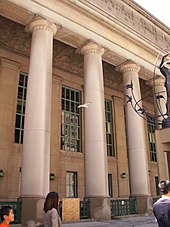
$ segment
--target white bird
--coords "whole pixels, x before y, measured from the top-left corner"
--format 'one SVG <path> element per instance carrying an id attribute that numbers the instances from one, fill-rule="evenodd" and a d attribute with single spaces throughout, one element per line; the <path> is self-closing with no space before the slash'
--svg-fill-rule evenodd
<path id="1" fill-rule="evenodd" d="M 85 103 L 78 106 L 78 108 L 88 108 L 91 103 L 92 102 L 87 102 L 89 103 Z"/>

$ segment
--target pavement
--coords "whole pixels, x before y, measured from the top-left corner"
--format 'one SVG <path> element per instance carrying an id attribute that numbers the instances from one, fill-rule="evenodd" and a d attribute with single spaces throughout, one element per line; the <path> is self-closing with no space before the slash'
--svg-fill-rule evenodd
<path id="1" fill-rule="evenodd" d="M 85 220 L 78 222 L 66 223 L 62 222 L 62 226 L 65 227 L 158 227 L 158 226 L 154 217 L 155 216 L 129 216 L 127 217 L 120 217 L 113 220 L 103 221 L 95 221 Z"/>

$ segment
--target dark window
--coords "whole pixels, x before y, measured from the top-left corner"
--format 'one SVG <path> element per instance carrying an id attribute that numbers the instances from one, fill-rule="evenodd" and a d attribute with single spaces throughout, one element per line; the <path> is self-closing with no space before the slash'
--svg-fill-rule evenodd
<path id="1" fill-rule="evenodd" d="M 23 73 L 20 73 L 19 83 L 18 88 L 17 107 L 16 112 L 15 129 L 15 134 L 14 139 L 15 137 L 15 143 L 17 143 L 22 144 L 23 142 L 24 125 L 25 111 L 26 98 L 27 84 L 28 75 L 27 74 L 22 72 Z"/>
<path id="2" fill-rule="evenodd" d="M 113 192 L 112 183 L 112 174 L 108 174 L 108 187 L 109 195 L 112 199 L 113 196 Z"/>
<path id="3" fill-rule="evenodd" d="M 113 125 L 112 118 L 113 120 L 112 107 L 112 102 L 109 100 L 105 100 L 105 110 L 106 126 L 106 135 L 107 151 L 107 155 L 110 156 L 115 157 L 114 147 L 113 130 Z"/>
<path id="4" fill-rule="evenodd" d="M 61 126 L 61 149 L 64 150 L 68 151 L 81 152 L 81 111 L 78 107 L 80 104 L 80 91 L 76 90 L 66 87 L 62 87 L 62 107 Z"/>
<path id="5" fill-rule="evenodd" d="M 160 195 L 160 191 L 158 186 L 159 182 L 159 180 L 158 176 L 155 176 L 155 183 L 156 191 L 156 195 L 159 196 Z"/>
<path id="6" fill-rule="evenodd" d="M 148 135 L 149 148 L 150 152 L 150 160 L 154 162 L 157 162 L 156 148 L 155 135 L 155 128 L 156 130 L 155 120 L 153 116 L 151 115 L 149 115 L 147 119 Z"/>

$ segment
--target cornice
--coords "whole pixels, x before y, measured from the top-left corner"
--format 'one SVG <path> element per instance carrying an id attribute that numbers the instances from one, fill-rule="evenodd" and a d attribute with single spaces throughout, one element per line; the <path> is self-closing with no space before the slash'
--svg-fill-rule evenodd
<path id="1" fill-rule="evenodd" d="M 162 47 L 162 45 L 158 46 L 159 43 L 155 44 L 151 39 L 147 38 L 147 36 L 138 32 L 135 28 L 128 26 L 128 23 L 125 23 L 118 18 L 110 15 L 106 12 L 99 8 L 97 8 L 93 5 L 90 5 L 88 1 L 87 0 L 83 1 L 81 0 L 74 2 L 76 1 L 70 0 L 60 0 L 66 5 L 77 11 L 83 15 L 91 19 L 97 23 L 108 29 L 114 33 L 136 45 L 136 46 L 141 48 L 154 55 L 158 53 Z M 129 0 L 122 0 L 120 1 L 124 2 L 129 6 L 133 6 L 133 9 L 138 10 L 136 11 L 146 17 L 147 20 L 151 21 L 158 26 L 158 27 L 169 35 L 170 35 L 170 30 L 168 29 L 163 29 L 163 24 L 162 26 L 158 23 L 156 23 L 157 21 L 153 19 L 151 20 L 151 16 L 144 11 L 139 11 L 139 6 L 137 9 L 137 6 L 131 3 L 131 5 Z M 85 5 L 84 9 L 82 5 L 83 4 Z M 81 7 L 80 4 L 78 5 L 79 2 L 81 2 Z M 87 10 L 87 5 L 88 7 L 89 10 Z M 123 48 L 126 49 L 126 46 Z M 147 42 L 147 47 L 146 45 Z"/>
<path id="2" fill-rule="evenodd" d="M 170 28 L 168 27 L 157 18 L 155 17 L 142 7 L 136 2 L 133 0 L 122 0 L 120 1 L 124 2 L 130 6 L 136 11 L 143 15 L 146 18 L 155 24 L 162 30 L 163 30 L 170 35 Z"/>

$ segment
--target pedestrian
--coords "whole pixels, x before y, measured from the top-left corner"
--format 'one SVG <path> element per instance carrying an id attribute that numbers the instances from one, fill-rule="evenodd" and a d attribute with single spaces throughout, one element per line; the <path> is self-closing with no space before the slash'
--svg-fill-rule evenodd
<path id="1" fill-rule="evenodd" d="M 161 181 L 158 186 L 162 195 L 161 198 L 156 201 L 153 205 L 153 211 L 158 223 L 158 226 L 161 227 L 170 227 L 170 181 L 168 180 L 164 181 Z"/>
<path id="2" fill-rule="evenodd" d="M 3 206 L 0 210 L 0 216 L 2 223 L 1 221 L 0 227 L 9 227 L 9 223 L 14 221 L 14 215 L 13 210 L 11 206 Z"/>
<path id="3" fill-rule="evenodd" d="M 47 196 L 46 197 L 44 205 L 44 217 L 43 215 L 44 221 L 44 227 L 61 227 L 61 220 L 59 215 L 58 212 L 59 197 L 57 192 L 49 192 Z"/>

